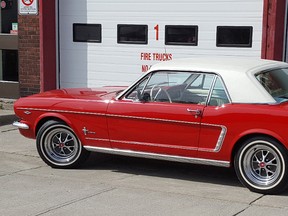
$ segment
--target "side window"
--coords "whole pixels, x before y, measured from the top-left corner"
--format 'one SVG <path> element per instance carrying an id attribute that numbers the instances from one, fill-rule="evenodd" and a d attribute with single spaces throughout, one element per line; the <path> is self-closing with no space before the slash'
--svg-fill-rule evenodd
<path id="1" fill-rule="evenodd" d="M 149 80 L 150 76 L 148 76 L 146 77 L 142 80 L 129 92 L 128 93 L 125 97 L 125 99 L 132 100 L 139 100 L 140 96 L 143 92 L 148 80 Z"/>
<path id="2" fill-rule="evenodd" d="M 180 103 L 202 104 L 206 104 L 209 92 L 215 75 L 211 74 L 205 74 L 189 72 L 169 71 L 160 71 L 152 74 L 147 77 L 143 80 L 137 85 L 126 95 L 125 99 L 128 99 L 136 101 L 153 102 Z"/>
<path id="3" fill-rule="evenodd" d="M 281 102 L 286 101 L 288 100 L 288 84 L 286 81 L 288 77 L 288 69 L 286 68 L 282 68 L 280 69 L 276 69 L 269 71 L 262 72 L 256 75 L 256 78 L 265 89 L 277 102 Z"/>
<path id="4" fill-rule="evenodd" d="M 187 87 L 185 89 L 182 94 L 181 101 L 183 103 L 205 104 L 206 104 L 207 98 L 215 76 L 214 74 L 209 74 L 195 73 L 185 82 L 187 83 Z"/>
<path id="5" fill-rule="evenodd" d="M 150 74 L 137 84 L 124 98 L 136 101 L 138 100 L 142 100 L 146 102 L 156 102 L 154 101 L 163 102 L 172 102 L 171 96 L 168 92 L 172 93 L 175 91 L 179 91 L 177 86 L 183 86 L 183 84 L 191 74 L 188 72 L 167 72 L 161 71 Z"/>
<path id="6" fill-rule="evenodd" d="M 208 104 L 208 105 L 213 106 L 220 106 L 224 104 L 229 103 L 229 100 L 226 92 L 225 89 L 224 85 L 219 77 L 217 77 L 213 90 L 211 96 L 210 100 Z"/>
<path id="7" fill-rule="evenodd" d="M 191 83 L 190 87 L 193 88 L 199 88 L 209 90 L 211 86 L 214 76 L 214 75 L 201 74 Z"/>

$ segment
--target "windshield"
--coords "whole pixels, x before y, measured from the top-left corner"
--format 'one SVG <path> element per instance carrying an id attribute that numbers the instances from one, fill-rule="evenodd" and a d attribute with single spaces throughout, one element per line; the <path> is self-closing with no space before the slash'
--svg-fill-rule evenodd
<path id="1" fill-rule="evenodd" d="M 283 102 L 288 101 L 288 68 L 284 68 L 280 69 L 277 69 L 261 73 L 256 75 L 257 79 L 270 95 L 278 102 Z"/>

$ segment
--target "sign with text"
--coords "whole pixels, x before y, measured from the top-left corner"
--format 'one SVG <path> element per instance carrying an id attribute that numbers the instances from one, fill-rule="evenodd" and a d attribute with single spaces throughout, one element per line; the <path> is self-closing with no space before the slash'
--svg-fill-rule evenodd
<path id="1" fill-rule="evenodd" d="M 37 15 L 38 13 L 38 0 L 18 0 L 18 11 L 19 15 Z"/>
<path id="2" fill-rule="evenodd" d="M 140 55 L 140 60 L 143 61 L 169 61 L 173 59 L 173 54 L 171 53 L 155 53 L 141 52 Z M 142 64 L 142 72 L 146 72 L 151 68 L 152 64 Z"/>

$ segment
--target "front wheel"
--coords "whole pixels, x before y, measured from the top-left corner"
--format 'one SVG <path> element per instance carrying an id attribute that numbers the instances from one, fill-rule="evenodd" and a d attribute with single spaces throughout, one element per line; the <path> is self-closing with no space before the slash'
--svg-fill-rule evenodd
<path id="1" fill-rule="evenodd" d="M 246 141 L 238 151 L 235 156 L 234 163 L 235 170 L 238 177 L 242 184 L 244 185 L 252 191 L 265 194 L 274 194 L 279 193 L 283 191 L 287 188 L 288 184 L 288 176 L 287 169 L 288 161 L 287 150 L 280 144 L 276 141 L 270 138 L 266 137 L 255 137 Z"/>
<path id="2" fill-rule="evenodd" d="M 60 122 L 56 121 L 49 121 L 42 125 L 37 134 L 36 143 L 38 152 L 43 161 L 50 166 L 54 168 L 72 168 L 76 167 L 82 163 L 88 156 L 89 152 L 86 151 L 81 144 L 80 140 L 77 137 L 71 128 L 64 124 Z"/>

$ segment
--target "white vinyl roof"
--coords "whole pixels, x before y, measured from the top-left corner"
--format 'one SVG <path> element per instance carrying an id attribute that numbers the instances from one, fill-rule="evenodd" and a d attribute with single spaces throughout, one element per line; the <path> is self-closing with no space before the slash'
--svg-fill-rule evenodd
<path id="1" fill-rule="evenodd" d="M 151 67 L 150 71 L 165 70 L 187 71 L 210 72 L 218 74 L 221 76 L 226 86 L 231 99 L 233 103 L 274 103 L 276 102 L 273 98 L 262 86 L 255 77 L 255 74 L 259 72 L 271 69 L 278 68 L 288 67 L 287 63 L 269 60 L 256 59 L 252 58 L 230 57 L 200 57 L 196 58 L 175 60 L 157 64 Z"/>

